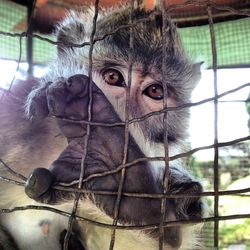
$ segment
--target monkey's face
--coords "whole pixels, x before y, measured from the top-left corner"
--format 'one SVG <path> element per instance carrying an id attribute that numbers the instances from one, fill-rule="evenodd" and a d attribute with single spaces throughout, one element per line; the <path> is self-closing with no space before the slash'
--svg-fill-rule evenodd
<path id="1" fill-rule="evenodd" d="M 133 64 L 131 78 L 131 82 L 129 106 L 129 114 L 130 118 L 136 118 L 144 116 L 149 113 L 155 111 L 159 111 L 163 109 L 163 84 L 166 84 L 167 94 L 168 97 L 166 101 L 168 107 L 173 107 L 181 105 L 189 101 L 192 90 L 199 78 L 199 65 L 193 65 L 188 59 L 185 54 L 175 26 L 169 22 L 167 49 L 164 54 L 162 43 L 162 19 L 159 13 L 149 12 L 142 9 L 136 9 L 134 13 L 134 21 L 137 24 L 133 27 L 134 35 Z M 93 80 L 101 89 L 113 106 L 122 120 L 126 119 L 125 118 L 126 89 L 129 81 L 128 67 L 129 69 L 129 54 L 130 48 L 129 44 L 130 34 L 129 28 L 117 29 L 122 25 L 128 25 L 130 17 L 130 9 L 123 8 L 106 14 L 101 13 L 97 23 L 95 38 L 105 37 L 94 44 L 94 48 L 92 56 L 92 66 Z M 71 43 L 80 43 L 89 41 L 89 38 L 92 31 L 89 15 L 79 15 L 73 14 L 59 27 L 58 34 L 58 39 L 61 43 L 58 49 L 58 65 L 56 65 L 56 70 L 63 69 L 55 74 L 68 78 L 75 74 L 87 74 L 89 66 L 89 50 L 85 47 L 73 47 L 68 45 Z M 168 142 L 176 144 L 186 138 L 186 129 L 189 113 L 187 109 L 181 109 L 168 112 L 167 126 Z M 132 126 L 139 128 L 139 132 L 135 132 L 142 134 L 146 141 L 163 143 L 164 139 L 164 130 L 163 113 L 149 117 Z M 166 69 L 164 75 L 162 73 L 162 63 Z M 140 21 L 148 17 L 147 21 L 142 22 Z M 112 35 L 105 36 L 106 33 L 112 33 Z"/>
<path id="2" fill-rule="evenodd" d="M 142 116 L 154 111 L 158 111 L 163 109 L 163 98 L 164 96 L 162 82 L 151 74 L 142 75 L 144 74 L 139 70 L 141 69 L 136 68 L 131 71 L 131 82 L 129 94 L 129 109 L 130 117 L 134 118 L 137 116 Z M 129 75 L 127 67 L 117 67 L 113 67 L 105 68 L 100 72 L 95 74 L 95 80 L 104 92 L 109 98 L 109 100 L 113 100 L 118 107 L 121 111 L 125 109 L 126 95 L 129 80 L 128 79 L 128 75 Z M 174 100 L 170 95 L 167 101 L 168 106 L 174 106 Z"/>
<path id="3" fill-rule="evenodd" d="M 129 96 L 129 102 L 128 111 L 130 119 L 142 117 L 154 111 L 159 111 L 163 109 L 163 100 L 164 96 L 162 78 L 160 73 L 150 72 L 144 74 L 141 65 L 135 64 L 131 73 L 131 78 Z M 122 120 L 125 120 L 125 111 L 127 90 L 129 82 L 129 74 L 127 66 L 110 65 L 110 66 L 94 72 L 93 78 L 95 83 L 100 87 L 119 115 Z M 161 142 L 163 141 L 163 115 L 158 114 L 148 118 L 137 125 L 137 129 L 139 127 L 145 138 L 150 141 Z M 176 106 L 176 101 L 173 93 L 172 93 L 170 88 L 168 91 L 167 106 L 172 107 Z"/>

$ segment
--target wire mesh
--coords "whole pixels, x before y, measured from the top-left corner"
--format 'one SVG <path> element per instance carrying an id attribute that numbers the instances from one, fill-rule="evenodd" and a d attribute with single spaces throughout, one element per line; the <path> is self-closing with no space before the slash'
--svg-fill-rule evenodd
<path id="1" fill-rule="evenodd" d="M 250 82 L 236 88 L 220 94 L 218 94 L 217 85 L 217 44 L 216 39 L 220 32 L 215 32 L 213 20 L 213 10 L 223 9 L 236 15 L 250 16 L 249 11 L 239 11 L 235 9 L 224 6 L 218 6 L 210 1 L 187 1 L 183 4 L 165 7 L 165 3 L 161 0 L 161 5 L 163 20 L 163 45 L 167 44 L 164 40 L 168 30 L 167 26 L 169 15 L 177 9 L 192 5 L 202 5 L 207 12 L 211 42 L 212 67 L 214 74 L 214 96 L 195 103 L 187 103 L 181 106 L 175 107 L 168 107 L 166 102 L 167 96 L 167 89 L 164 89 L 164 108 L 160 111 L 150 113 L 142 117 L 130 119 L 128 114 L 129 104 L 129 94 L 133 64 L 133 52 L 134 48 L 133 41 L 134 34 L 133 29 L 138 22 L 144 22 L 148 19 L 142 19 L 138 21 L 134 22 L 131 15 L 129 24 L 122 26 L 110 33 L 100 37 L 95 36 L 99 1 L 95 0 L 95 14 L 93 20 L 93 28 L 90 41 L 82 44 L 71 44 L 71 46 L 80 47 L 89 46 L 89 81 L 92 82 L 92 54 L 94 46 L 97 41 L 102 40 L 122 29 L 130 29 L 130 51 L 127 95 L 126 102 L 126 117 L 124 122 L 109 124 L 96 123 L 91 121 L 92 93 L 91 83 L 89 92 L 88 121 L 69 121 L 74 122 L 87 124 L 87 133 L 84 144 L 87 150 L 88 141 L 91 126 L 124 126 L 124 135 L 125 139 L 124 152 L 124 157 L 121 165 L 114 170 L 109 171 L 99 174 L 93 174 L 84 179 L 84 163 L 87 151 L 83 152 L 81 167 L 81 173 L 78 180 L 70 184 L 77 184 L 77 188 L 67 187 L 61 183 L 52 188 L 75 193 L 75 198 L 72 207 L 72 213 L 68 213 L 49 206 L 37 206 L 33 205 L 10 208 L 1 208 L 0 213 L 11 213 L 15 211 L 34 209 L 39 210 L 46 210 L 54 212 L 69 218 L 68 228 L 63 247 L 64 250 L 68 249 L 68 243 L 74 220 L 87 222 L 97 226 L 112 229 L 112 235 L 109 249 L 114 250 L 116 230 L 154 229 L 159 227 L 159 249 L 163 249 L 163 239 L 164 227 L 185 224 L 205 222 L 213 222 L 213 248 L 219 249 L 219 238 L 220 234 L 219 225 L 220 221 L 230 220 L 244 218 L 250 218 L 250 214 L 236 214 L 223 216 L 219 214 L 219 198 L 223 196 L 236 195 L 243 195 L 250 192 L 250 188 L 238 189 L 227 191 L 220 191 L 219 180 L 220 173 L 219 164 L 219 148 L 226 147 L 250 140 L 250 135 L 230 141 L 222 142 L 218 142 L 218 118 L 220 115 L 218 111 L 218 102 L 222 97 L 250 86 Z M 168 118 L 168 112 L 194 107 L 212 101 L 214 102 L 214 112 L 215 116 L 214 123 L 214 144 L 192 149 L 186 152 L 170 156 L 168 151 L 167 132 L 167 128 L 165 127 L 164 143 L 165 147 L 165 156 L 159 157 L 146 157 L 138 159 L 132 162 L 127 162 L 129 125 L 163 113 L 165 124 Z M 174 160 L 190 156 L 199 151 L 211 148 L 214 149 L 214 160 L 213 164 L 214 180 L 214 191 L 209 192 L 186 194 L 184 196 L 193 197 L 202 196 L 206 197 L 210 196 L 214 198 L 214 215 L 206 218 L 168 222 L 164 221 L 166 201 L 169 198 L 183 197 L 184 194 L 170 194 L 167 189 L 169 176 L 169 163 Z M 126 173 L 126 169 L 139 162 L 146 161 L 161 161 L 165 162 L 164 186 L 164 193 L 155 195 L 149 194 L 127 193 L 123 191 L 123 187 Z M 119 211 L 120 200 L 124 197 L 146 197 L 162 200 L 161 207 L 162 220 L 160 224 L 144 226 L 132 226 L 118 225 Z M 116 202 L 113 219 L 113 224 L 111 225 L 94 221 L 76 214 L 80 197 L 85 193 L 89 193 L 105 195 L 113 195 L 117 197 Z M 115 192 L 106 191 L 100 190 L 94 191 L 83 188 L 83 184 L 93 178 L 115 174 L 120 172 L 120 182 L 119 189 Z M 21 45 L 10 45 L 14 48 L 19 47 L 19 62 L 25 59 L 22 54 L 22 47 L 21 40 L 28 36 L 47 42 L 53 45 L 58 45 L 58 42 L 36 34 L 31 35 L 26 32 L 20 33 L 13 33 L 6 31 L 1 31 L 0 34 L 3 38 L 11 36 L 17 37 Z M 23 186 L 25 185 L 26 177 L 14 171 L 0 158 L 2 166 L 14 176 L 22 181 L 18 181 L 0 175 L 0 181 L 4 181 Z M 204 233 L 211 233 L 211 228 L 205 226 Z M 133 12 L 134 0 L 130 0 L 131 13 Z M 11 95 L 11 87 L 7 90 L 2 90 L 6 93 Z M 166 69 L 163 62 L 162 70 L 163 76 Z M 163 46 L 163 56 L 166 50 Z M 70 120 L 65 118 L 60 118 L 64 120 Z"/>

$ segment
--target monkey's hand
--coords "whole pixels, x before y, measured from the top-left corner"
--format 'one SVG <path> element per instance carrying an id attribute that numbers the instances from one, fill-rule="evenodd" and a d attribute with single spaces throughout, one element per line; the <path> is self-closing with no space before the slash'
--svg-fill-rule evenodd
<path id="1" fill-rule="evenodd" d="M 56 203 L 68 197 L 67 193 L 63 193 L 50 187 L 59 182 L 70 182 L 79 180 L 79 176 L 83 173 L 84 177 L 83 187 L 92 191 L 108 191 L 115 192 L 119 189 L 120 177 L 120 173 L 117 169 L 122 163 L 125 139 L 124 138 L 124 126 L 106 126 L 98 124 L 92 124 L 89 133 L 86 123 L 89 113 L 88 105 L 90 100 L 89 93 L 90 87 L 89 82 L 89 78 L 83 75 L 74 75 L 68 79 L 60 78 L 57 82 L 49 83 L 47 86 L 34 91 L 29 98 L 28 109 L 28 113 L 33 116 L 37 115 L 43 117 L 48 114 L 53 115 L 57 117 L 59 126 L 62 132 L 68 140 L 68 146 L 62 153 L 56 161 L 54 161 L 48 169 L 35 169 L 30 176 L 27 182 L 26 189 L 28 196 L 36 200 L 49 203 Z M 120 219 L 123 221 L 138 223 L 158 223 L 160 219 L 160 200 L 128 197 L 123 197 L 120 208 Z M 123 188 L 123 192 L 160 193 L 160 186 L 155 180 L 150 168 L 150 163 L 145 161 L 137 163 L 127 169 Z M 102 92 L 93 82 L 92 84 L 92 98 L 91 121 L 95 123 L 100 123 L 104 124 L 117 122 L 121 123 L 121 121 L 111 105 Z M 117 195 L 94 195 L 94 203 L 102 208 L 106 213 L 112 217 Z M 131 162 L 136 159 L 144 157 L 144 155 L 131 136 L 129 140 L 127 162 Z M 141 216 L 141 211 L 144 211 L 145 216 Z M 104 174 L 107 172 L 112 172 L 114 173 Z"/>
<path id="2" fill-rule="evenodd" d="M 26 112 L 29 118 L 40 119 L 44 119 L 49 115 L 58 117 L 59 125 L 66 138 L 72 137 L 76 137 L 78 134 L 73 125 L 75 121 L 76 126 L 79 120 L 83 121 L 83 126 L 77 125 L 78 131 L 82 127 L 86 128 L 86 122 L 88 118 L 88 106 L 90 99 L 89 91 L 92 91 L 92 108 L 91 112 L 92 114 L 91 121 L 111 123 L 119 120 L 119 119 L 113 108 L 99 88 L 93 83 L 90 85 L 89 78 L 84 75 L 73 75 L 67 79 L 62 77 L 58 78 L 55 82 L 49 82 L 43 83 L 29 94 L 26 105 Z M 65 124 L 71 124 L 71 131 L 63 130 Z"/>
<path id="3" fill-rule="evenodd" d="M 69 166 L 66 168 L 67 176 L 64 169 L 58 166 L 67 164 L 75 167 L 76 163 L 80 165 L 84 144 L 84 138 L 86 138 L 86 123 L 88 116 L 88 106 L 90 99 L 89 92 L 92 91 L 92 106 L 91 115 L 92 121 L 111 123 L 119 120 L 119 119 L 113 108 L 99 88 L 93 82 L 90 89 L 89 77 L 82 75 L 75 75 L 67 79 L 61 77 L 54 82 L 41 83 L 43 84 L 29 94 L 26 107 L 26 112 L 30 118 L 37 119 L 42 119 L 49 115 L 57 117 L 58 124 L 61 131 L 68 140 L 69 145 L 56 161 L 52 165 L 56 172 L 52 174 L 51 169 L 39 168 L 33 170 L 28 179 L 25 190 L 28 196 L 39 201 L 47 203 L 57 200 L 54 196 L 54 192 L 51 192 L 51 186 L 56 182 L 77 180 L 80 174 L 77 168 L 73 169 Z"/>

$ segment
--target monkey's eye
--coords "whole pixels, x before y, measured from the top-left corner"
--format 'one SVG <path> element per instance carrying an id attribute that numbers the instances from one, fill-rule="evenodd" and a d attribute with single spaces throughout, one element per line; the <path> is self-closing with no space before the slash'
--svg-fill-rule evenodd
<path id="1" fill-rule="evenodd" d="M 124 87 L 126 86 L 125 83 L 124 79 L 122 75 L 118 70 L 114 69 L 109 69 L 105 71 L 102 74 L 102 76 L 105 82 L 108 84 L 113 86 Z"/>
<path id="2" fill-rule="evenodd" d="M 155 100 L 162 100 L 163 98 L 163 88 L 161 84 L 153 84 L 149 86 L 143 91 L 143 94 Z"/>

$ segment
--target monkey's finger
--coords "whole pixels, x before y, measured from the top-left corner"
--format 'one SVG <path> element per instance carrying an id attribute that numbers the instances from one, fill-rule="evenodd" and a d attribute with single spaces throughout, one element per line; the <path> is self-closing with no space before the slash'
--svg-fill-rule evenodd
<path id="1" fill-rule="evenodd" d="M 25 186 L 25 191 L 28 196 L 33 199 L 37 199 L 46 193 L 50 188 L 52 186 L 53 180 L 54 179 L 52 174 L 48 169 L 42 168 L 38 168 L 34 169 L 27 179 Z"/>
<path id="2" fill-rule="evenodd" d="M 114 116 L 111 104 L 109 102 L 105 96 L 102 92 L 97 86 L 94 82 L 90 82 L 90 78 L 85 75 L 79 74 L 78 75 L 74 75 L 68 78 L 66 82 L 67 89 L 72 95 L 72 97 L 67 104 L 65 108 L 65 114 L 67 118 L 86 120 L 88 119 L 88 109 L 90 102 L 90 95 L 92 98 L 91 108 L 92 112 L 92 120 L 102 122 L 109 122 L 114 121 Z M 90 94 L 91 91 L 91 95 Z"/>
<path id="3" fill-rule="evenodd" d="M 66 79 L 64 78 L 59 78 L 58 80 L 54 82 L 47 88 L 46 93 L 48 108 L 50 114 L 53 115 L 60 116 L 64 116 L 65 112 L 65 108 L 67 103 L 68 102 L 70 93 L 67 91 L 66 86 Z"/>
<path id="4" fill-rule="evenodd" d="M 67 90 L 74 96 L 82 96 L 81 94 L 83 91 L 85 95 L 86 90 L 88 90 L 89 84 L 89 77 L 85 76 L 87 75 L 80 74 L 76 74 L 78 75 L 74 75 L 68 78 L 66 82 Z"/>
<path id="5" fill-rule="evenodd" d="M 67 79 L 63 78 L 59 78 L 59 80 L 50 85 L 47 90 L 47 97 L 48 107 L 51 114 L 58 116 L 62 116 L 66 118 L 79 119 L 85 119 L 87 116 L 87 112 L 89 100 L 89 79 L 87 76 L 78 74 L 72 76 Z"/>
<path id="6" fill-rule="evenodd" d="M 28 117 L 38 119 L 43 119 L 48 116 L 49 112 L 48 106 L 47 103 L 46 92 L 45 88 L 39 88 L 37 89 L 32 91 L 28 97 L 27 101 L 26 110 Z"/>
<path id="7" fill-rule="evenodd" d="M 72 98 L 68 104 L 66 108 L 65 112 L 68 118 L 85 119 L 87 118 L 88 114 L 87 115 L 88 110 L 89 98 L 89 79 L 86 75 L 78 74 L 79 75 L 74 75 L 68 78 L 66 82 L 67 90 L 72 94 Z"/>
<path id="8" fill-rule="evenodd" d="M 85 105 L 82 96 L 87 96 L 89 78 L 87 76 L 78 74 L 72 76 L 67 79 L 62 77 L 60 78 L 49 86 L 46 90 L 48 107 L 50 114 L 58 116 L 64 116 L 67 118 L 82 118 L 82 113 L 86 113 L 85 110 L 87 110 L 87 105 Z M 65 111 L 67 107 L 67 112 Z"/>

